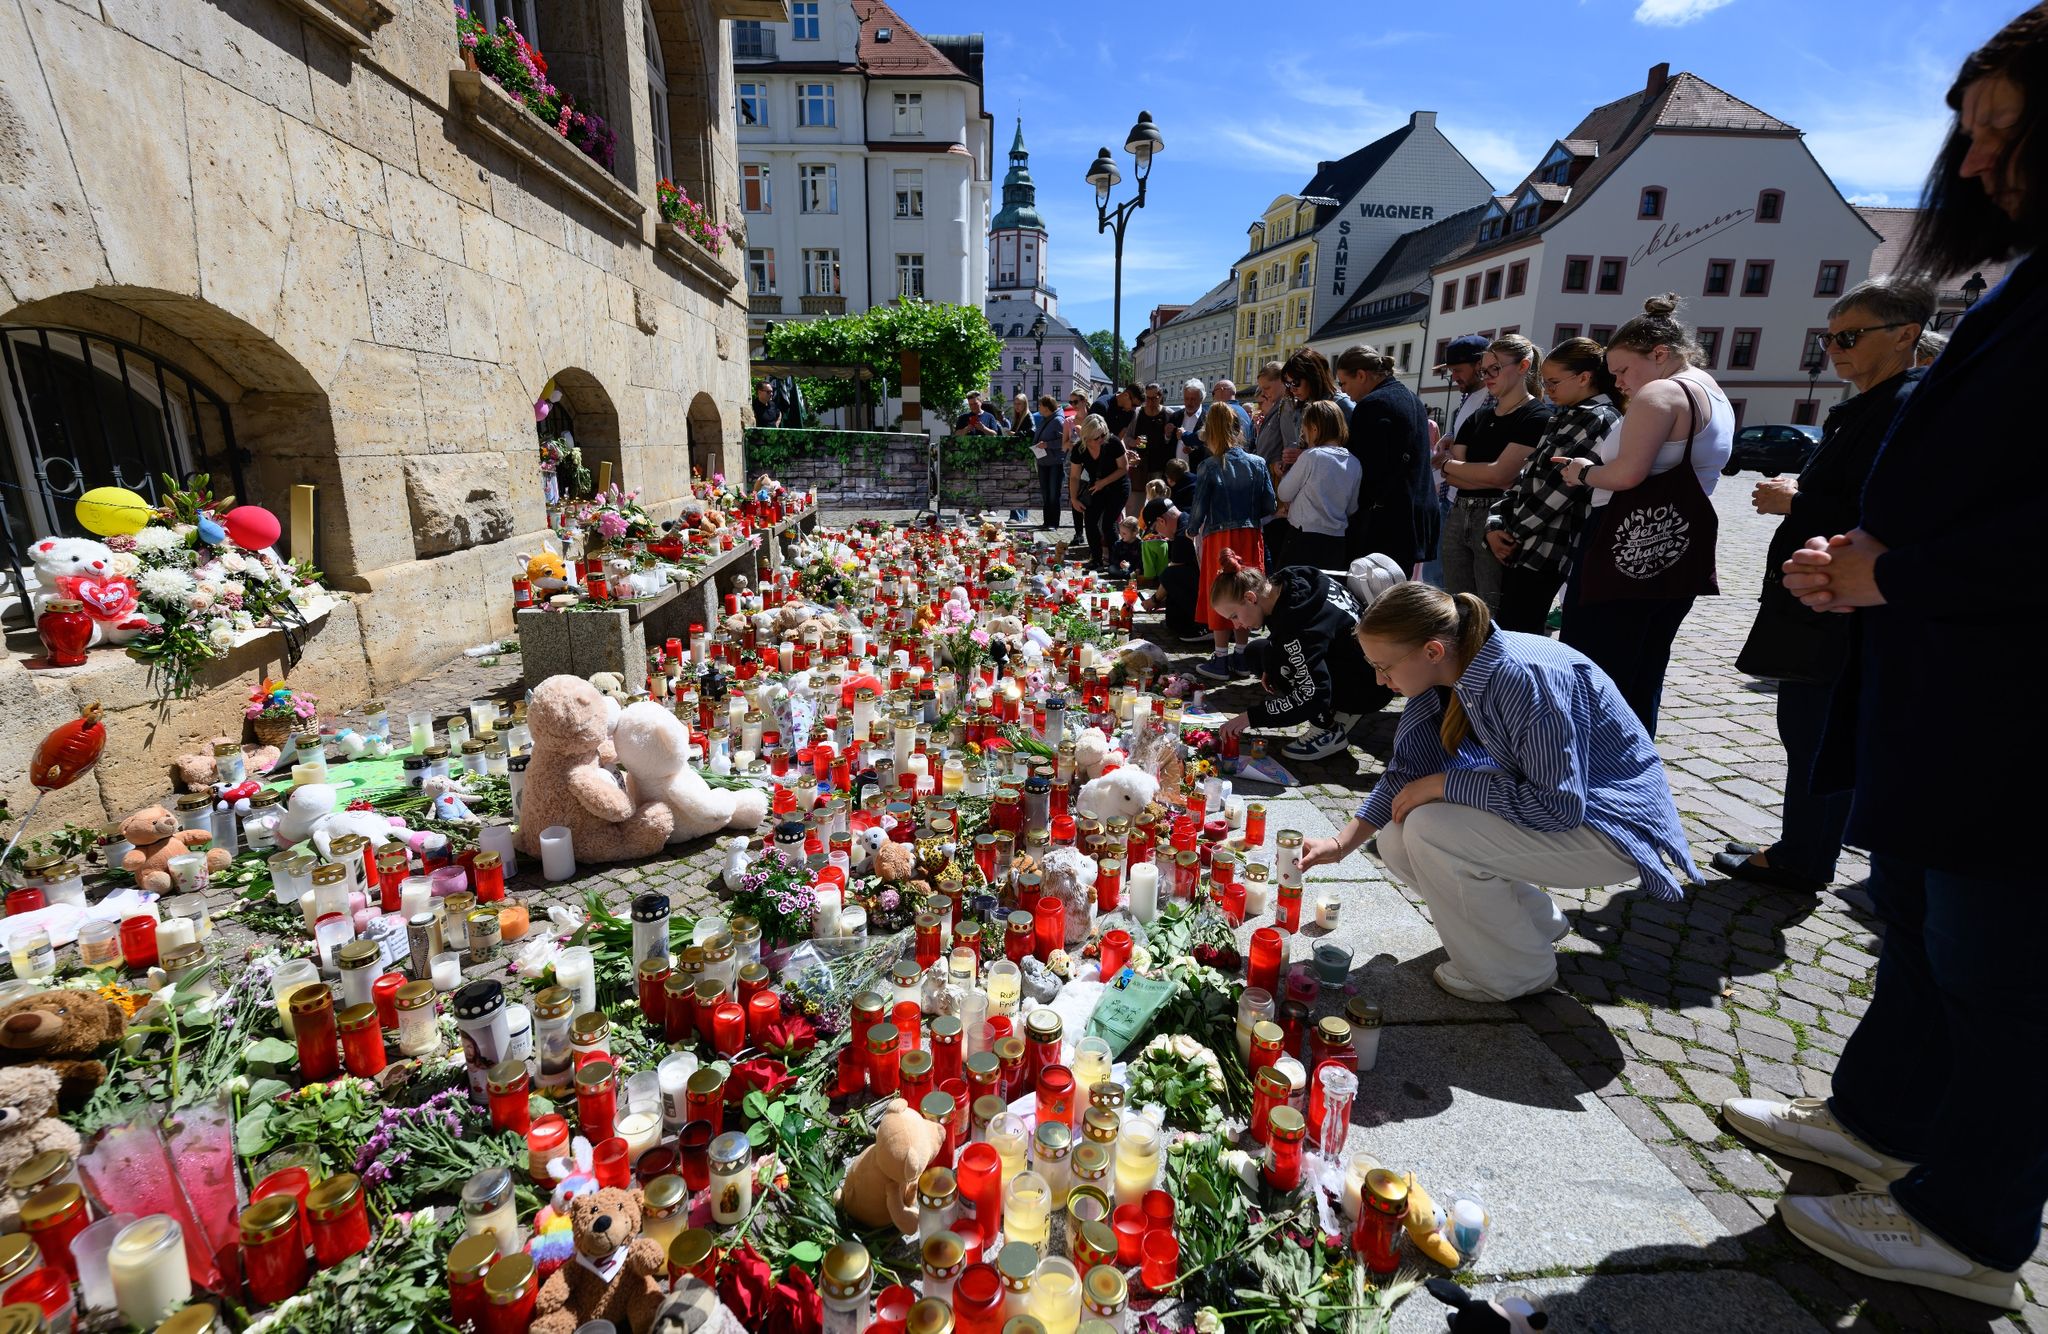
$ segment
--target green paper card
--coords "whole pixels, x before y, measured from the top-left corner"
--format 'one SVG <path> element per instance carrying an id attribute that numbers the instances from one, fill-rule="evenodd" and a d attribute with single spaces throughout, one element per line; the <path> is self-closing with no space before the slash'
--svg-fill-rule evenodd
<path id="1" fill-rule="evenodd" d="M 1126 987 L 1109 987 L 1088 1021 L 1087 1035 L 1101 1037 L 1112 1043 L 1113 1058 L 1120 1058 L 1139 1035 L 1145 1032 L 1161 1009 L 1172 999 L 1178 987 L 1175 982 L 1134 976 Z"/>

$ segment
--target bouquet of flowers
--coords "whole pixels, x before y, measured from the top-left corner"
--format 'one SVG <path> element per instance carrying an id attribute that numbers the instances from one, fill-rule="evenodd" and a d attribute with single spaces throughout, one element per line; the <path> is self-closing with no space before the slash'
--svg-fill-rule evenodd
<path id="1" fill-rule="evenodd" d="M 657 186 L 657 201 L 662 218 L 678 231 L 701 244 L 715 255 L 721 253 L 726 239 L 726 231 L 723 225 L 712 221 L 706 208 L 690 196 L 688 192 L 667 179 L 662 179 Z"/>
<path id="2" fill-rule="evenodd" d="M 267 623 L 304 625 L 304 608 L 320 598 L 319 572 L 303 562 L 286 562 L 271 549 L 249 550 L 231 540 L 222 519 L 234 506 L 234 498 L 210 496 L 207 475 L 197 475 L 187 490 L 165 475 L 165 501 L 145 527 L 131 535 L 116 535 L 106 541 L 117 557 L 117 572 L 133 574 L 139 615 L 150 624 L 128 648 L 130 655 L 148 664 L 152 683 L 163 700 L 189 697 L 205 664 L 226 654 L 241 636 Z"/>
<path id="3" fill-rule="evenodd" d="M 609 170 L 613 166 L 617 136 L 600 117 L 575 110 L 572 99 L 549 81 L 546 59 L 521 35 L 511 17 L 502 18 L 495 32 L 460 6 L 455 9 L 459 46 L 477 69 L 532 114 Z"/>
<path id="4" fill-rule="evenodd" d="M 761 925 L 764 939 L 778 943 L 787 943 L 810 938 L 816 921 L 816 902 L 808 867 L 777 848 L 771 848 L 760 858 L 749 865 L 732 900 L 733 912 L 755 918 Z"/>

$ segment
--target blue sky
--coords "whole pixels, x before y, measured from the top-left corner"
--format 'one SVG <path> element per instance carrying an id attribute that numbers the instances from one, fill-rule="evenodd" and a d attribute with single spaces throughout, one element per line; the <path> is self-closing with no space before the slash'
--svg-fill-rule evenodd
<path id="1" fill-rule="evenodd" d="M 1016 115 L 1022 114 L 1063 315 L 1086 331 L 1110 326 L 1112 239 L 1097 233 L 1092 193 L 1082 178 L 1098 147 L 1109 144 L 1127 178 L 1114 198 L 1130 193 L 1130 163 L 1120 144 L 1140 109 L 1150 110 L 1168 142 L 1151 175 L 1147 205 L 1130 224 L 1125 257 L 1124 330 L 1129 341 L 1155 303 L 1189 301 L 1221 279 L 1243 247 L 1247 225 L 1277 193 L 1301 188 L 1319 158 L 1336 158 L 1404 123 L 1411 109 L 1436 109 L 1441 129 L 1500 190 L 1508 188 L 1589 108 L 1632 92 L 1658 60 L 1692 72 L 1804 130 L 1815 155 L 1845 194 L 1860 202 L 1911 204 L 1949 120 L 1941 99 L 1963 55 L 2023 8 L 2020 0 L 1515 0 L 1456 8 L 1466 23 L 1445 22 L 1442 4 L 1274 6 L 1204 0 L 1042 0 L 1030 5 L 891 0 L 911 25 L 925 32 L 983 31 L 988 48 L 987 106 L 995 118 L 998 184 Z"/>

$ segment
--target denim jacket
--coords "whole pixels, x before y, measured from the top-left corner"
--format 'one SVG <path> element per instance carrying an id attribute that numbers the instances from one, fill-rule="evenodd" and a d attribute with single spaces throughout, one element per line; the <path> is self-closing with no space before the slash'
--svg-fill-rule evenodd
<path id="1" fill-rule="evenodd" d="M 1197 474 L 1194 497 L 1188 518 L 1190 531 L 1201 534 L 1253 527 L 1272 514 L 1277 504 L 1269 470 L 1260 458 L 1234 445 L 1223 457 L 1206 460 Z"/>

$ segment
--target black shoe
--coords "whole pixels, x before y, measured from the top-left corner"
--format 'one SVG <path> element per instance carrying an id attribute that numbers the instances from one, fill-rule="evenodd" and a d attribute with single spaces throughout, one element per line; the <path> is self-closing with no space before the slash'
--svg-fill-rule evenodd
<path id="1" fill-rule="evenodd" d="M 1730 841 L 1724 844 L 1724 850 L 1728 853 L 1735 854 L 1742 857 L 1749 857 L 1763 850 L 1761 845 L 1737 841 Z"/>
<path id="2" fill-rule="evenodd" d="M 1789 892 L 1817 894 L 1827 888 L 1826 883 L 1770 866 L 1753 863 L 1745 856 L 1730 852 L 1721 852 L 1713 855 L 1712 864 L 1715 869 L 1731 879 Z"/>

